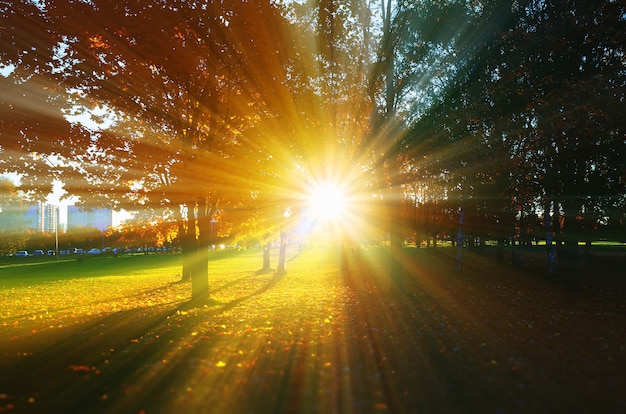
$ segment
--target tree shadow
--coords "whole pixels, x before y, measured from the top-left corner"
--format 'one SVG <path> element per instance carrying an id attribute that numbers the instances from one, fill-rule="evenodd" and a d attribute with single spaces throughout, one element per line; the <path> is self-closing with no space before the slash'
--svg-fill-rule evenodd
<path id="1" fill-rule="evenodd" d="M 113 398 L 102 398 L 102 396 L 122 392 L 125 384 L 135 383 L 143 370 L 161 364 L 169 359 L 172 352 L 177 351 L 181 358 L 190 358 L 209 344 L 219 340 L 219 335 L 207 334 L 202 342 L 193 341 L 193 333 L 204 328 L 206 322 L 273 288 L 281 278 L 270 277 L 263 285 L 238 298 L 225 303 L 209 297 L 200 301 L 170 302 L 161 306 L 142 306 L 95 317 L 66 327 L 42 330 L 11 341 L 3 351 L 24 356 L 20 358 L 6 358 L 0 362 L 3 374 L 0 380 L 0 389 L 7 392 L 7 403 L 16 404 L 27 411 L 36 412 L 44 406 L 51 412 L 80 412 L 86 406 L 94 407 L 94 412 L 106 412 L 114 403 Z M 182 368 L 173 366 L 156 382 L 171 381 L 171 374 Z M 37 395 L 37 403 L 26 407 L 18 402 L 26 400 L 28 395 Z M 247 275 L 219 288 L 223 289 L 255 276 Z"/>
<path id="2" fill-rule="evenodd" d="M 221 302 L 211 297 L 188 300 L 180 303 L 173 311 L 173 313 L 180 311 L 187 311 L 193 309 L 203 309 L 218 306 L 218 308 L 210 311 L 204 315 L 208 317 L 211 317 L 230 310 L 242 303 L 257 296 L 262 294 L 275 286 L 277 282 L 282 278 L 275 273 L 273 277 L 269 279 L 267 283 L 251 293 L 226 303 Z M 215 293 L 242 282 L 243 281 L 254 277 L 260 274 L 257 270 L 254 274 L 242 277 L 232 281 L 211 292 Z M 264 272 L 263 274 L 268 274 L 271 272 Z"/>

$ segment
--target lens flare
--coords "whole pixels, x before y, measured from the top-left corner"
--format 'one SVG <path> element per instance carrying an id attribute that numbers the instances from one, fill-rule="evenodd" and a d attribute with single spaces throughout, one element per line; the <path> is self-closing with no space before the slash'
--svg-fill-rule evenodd
<path id="1" fill-rule="evenodd" d="M 334 221 L 339 220 L 346 214 L 347 201 L 343 189 L 338 185 L 331 183 L 321 183 L 312 188 L 308 197 L 308 203 L 311 215 L 316 219 L 326 221 Z"/>

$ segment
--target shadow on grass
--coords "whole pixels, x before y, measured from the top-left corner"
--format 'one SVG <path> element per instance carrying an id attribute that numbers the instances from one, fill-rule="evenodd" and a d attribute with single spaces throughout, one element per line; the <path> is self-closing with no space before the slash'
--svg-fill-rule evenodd
<path id="1" fill-rule="evenodd" d="M 228 311 L 245 302 L 255 297 L 264 293 L 276 285 L 276 283 L 283 277 L 275 272 L 272 278 L 265 284 L 251 293 L 225 303 L 216 300 L 212 297 L 190 300 L 183 302 L 177 307 L 176 311 L 187 311 L 191 309 L 198 309 L 209 308 L 219 306 L 217 309 L 210 311 L 206 314 L 209 317 Z M 214 294 L 241 283 L 246 280 L 254 278 L 260 274 L 256 271 L 254 274 L 242 277 L 232 281 L 212 291 Z M 261 273 L 262 274 L 268 274 L 272 271 Z"/>
<path id="2" fill-rule="evenodd" d="M 277 287 L 281 278 L 273 276 L 256 277 L 257 283 L 230 301 L 210 300 L 198 305 L 185 301 L 118 312 L 63 329 L 49 329 L 1 350 L 0 409 L 11 404 L 13 412 L 287 412 L 572 412 L 576 408 L 595 407 L 598 412 L 611 412 L 612 403 L 625 402 L 618 388 L 624 384 L 621 366 L 624 358 L 617 348 L 622 338 L 616 336 L 611 348 L 602 347 L 622 326 L 623 317 L 612 306 L 581 312 L 579 307 L 561 308 L 543 283 L 528 283 L 523 274 L 483 259 L 468 260 L 462 273 L 454 272 L 453 254 L 420 252 L 407 262 L 406 285 L 401 297 L 391 291 L 384 251 L 374 252 L 350 272 L 350 289 L 338 288 L 337 302 L 314 303 L 300 319 L 294 320 L 293 308 L 303 309 L 299 302 L 292 307 L 283 306 L 285 299 L 298 292 L 285 289 L 275 309 L 261 308 L 259 313 L 219 316 Z M 254 274 L 244 275 L 219 287 L 219 292 L 254 279 Z M 602 343 L 588 340 L 602 336 Z M 266 324 L 273 311 L 272 325 Z"/>
<path id="3" fill-rule="evenodd" d="M 187 368 L 183 365 L 177 365 L 175 359 L 189 359 L 221 339 L 218 334 L 203 335 L 203 342 L 194 342 L 194 333 L 207 327 L 206 323 L 214 318 L 273 288 L 281 278 L 273 276 L 250 293 L 224 303 L 211 298 L 201 301 L 168 302 L 153 306 L 146 306 L 116 312 L 103 317 L 94 316 L 85 322 L 27 333 L 2 345 L 0 389 L 0 412 L 6 407 L 14 407 L 17 412 L 84 412 L 87 406 L 90 412 L 107 412 L 124 397 L 130 384 L 135 384 L 136 398 L 153 393 L 155 388 L 167 393 L 170 381 Z M 256 276 L 248 274 L 220 287 L 219 292 Z M 157 368 L 166 370 L 160 378 L 142 378 L 143 373 Z M 127 404 L 138 404 L 137 413 L 146 402 L 139 398 Z M 154 289 L 150 294 L 158 294 L 160 289 Z"/>

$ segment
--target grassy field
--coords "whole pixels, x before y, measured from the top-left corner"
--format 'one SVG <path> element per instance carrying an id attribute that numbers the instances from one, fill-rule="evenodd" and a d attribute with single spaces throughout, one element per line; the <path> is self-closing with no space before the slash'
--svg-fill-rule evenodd
<path id="1" fill-rule="evenodd" d="M 131 272 L 154 269 L 164 267 L 178 266 L 179 255 L 151 255 L 135 254 L 133 255 L 109 256 L 93 256 L 89 255 L 77 256 L 61 256 L 58 260 L 54 257 L 44 257 L 40 258 L 32 257 L 25 258 L 5 257 L 0 262 L 0 280 L 5 284 L 13 280 L 44 281 L 61 280 L 71 278 L 76 278 L 106 276 L 123 276 Z"/>
<path id="2" fill-rule="evenodd" d="M 290 252 L 287 277 L 281 280 L 281 289 L 274 288 L 278 280 L 273 272 L 259 273 L 262 264 L 261 251 L 246 252 L 219 252 L 212 254 L 209 265 L 211 301 L 198 308 L 189 306 L 191 283 L 180 281 L 181 255 L 88 258 L 78 261 L 7 262 L 0 270 L 0 370 L 18 376 L 10 381 L 12 385 L 20 384 L 20 392 L 0 388 L 0 409 L 15 408 L 37 412 L 73 412 L 85 409 L 83 399 L 68 404 L 69 391 L 60 389 L 57 384 L 82 382 L 82 396 L 96 405 L 86 411 L 136 412 L 132 406 L 142 400 L 124 400 L 118 395 L 124 387 L 134 387 L 140 393 L 155 386 L 147 383 L 174 368 L 181 374 L 181 384 L 170 384 L 178 391 L 168 403 L 173 407 L 197 407 L 206 403 L 206 392 L 195 394 L 199 400 L 181 404 L 192 397 L 198 378 L 184 380 L 189 348 L 206 350 L 209 354 L 194 362 L 205 371 L 218 367 L 220 372 L 232 372 L 256 365 L 260 355 L 270 352 L 272 340 L 282 348 L 303 340 L 304 329 L 316 339 L 326 322 L 331 322 L 337 303 L 336 293 L 342 282 L 336 257 L 328 252 L 312 252 L 292 260 L 298 252 Z M 223 381 L 214 377 L 215 399 L 210 406 L 217 407 L 224 404 Z M 128 363 L 138 369 L 147 363 L 147 372 L 137 372 L 121 380 L 118 373 L 128 370 Z M 37 372 L 37 382 L 31 382 L 29 371 Z M 20 359 L 32 361 L 20 368 Z M 52 352 L 55 360 L 50 361 L 44 356 Z M 105 385 L 99 381 L 106 377 Z M 220 346 L 213 346 L 218 339 Z"/>
<path id="3" fill-rule="evenodd" d="M 181 282 L 182 255 L 130 255 L 117 257 L 87 257 L 62 260 L 13 258 L 0 265 L 0 328 L 11 326 L 14 330 L 39 331 L 57 327 L 62 327 L 125 310 L 154 307 L 171 308 L 180 306 L 191 298 L 191 286 L 189 282 Z M 261 265 L 261 251 L 244 252 L 224 251 L 211 253 L 209 266 L 212 299 L 215 305 L 237 299 L 238 295 L 256 287 L 255 281 L 268 279 L 255 276 Z"/>
<path id="4" fill-rule="evenodd" d="M 151 305 L 170 303 L 176 300 L 183 300 L 185 293 L 181 287 L 179 296 L 173 292 L 172 285 L 180 276 L 180 256 L 129 256 L 127 257 L 95 257 L 82 260 L 33 260 L 15 259 L 10 263 L 5 263 L 0 269 L 0 329 L 12 328 L 14 334 L 20 335 L 21 331 L 32 332 L 65 327 L 114 312 Z M 166 290 L 166 294 L 160 295 L 161 290 Z"/>
<path id="5" fill-rule="evenodd" d="M 626 332 L 626 307 L 623 287 L 590 285 L 588 290 L 568 293 L 557 283 L 467 251 L 463 272 L 454 272 L 454 248 L 407 250 L 405 282 L 401 290 L 393 289 L 388 278 L 388 249 L 364 249 L 359 256 L 350 256 L 347 274 L 340 274 L 339 252 L 332 248 L 311 247 L 302 252 L 289 251 L 286 276 L 258 272 L 262 264 L 261 251 L 214 252 L 209 263 L 210 301 L 201 305 L 190 304 L 191 283 L 180 281 L 180 255 L 85 258 L 80 261 L 4 261 L 0 266 L 0 412 L 31 413 L 327 413 L 580 412 L 622 413 L 626 408 Z"/>

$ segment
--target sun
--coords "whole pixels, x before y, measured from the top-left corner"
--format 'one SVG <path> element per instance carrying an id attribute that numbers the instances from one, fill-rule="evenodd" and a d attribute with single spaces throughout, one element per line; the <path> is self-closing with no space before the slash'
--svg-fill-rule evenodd
<path id="1" fill-rule="evenodd" d="M 309 191 L 307 199 L 307 205 L 311 216 L 315 219 L 323 221 L 336 221 L 341 220 L 345 216 L 347 208 L 347 198 L 344 190 L 340 185 L 330 182 L 322 182 L 313 185 Z"/>

